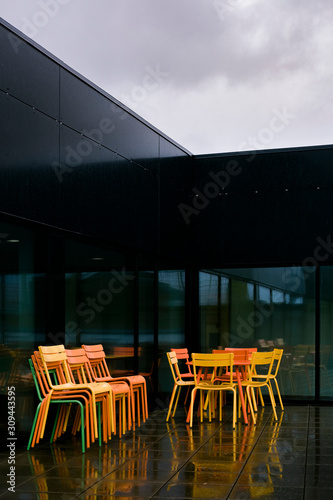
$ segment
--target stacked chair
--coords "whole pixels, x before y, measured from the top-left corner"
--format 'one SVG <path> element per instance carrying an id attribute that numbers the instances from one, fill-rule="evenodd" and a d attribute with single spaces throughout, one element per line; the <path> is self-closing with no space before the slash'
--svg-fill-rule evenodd
<path id="1" fill-rule="evenodd" d="M 38 360 L 39 351 L 34 353 L 28 361 L 30 366 L 37 393 L 40 402 L 36 410 L 27 449 L 29 449 L 39 442 L 41 436 L 42 416 L 42 411 L 43 413 L 46 398 L 51 391 L 45 375 L 45 372 L 40 359 Z M 58 407 L 57 416 L 53 429 L 50 441 L 51 442 L 61 435 L 66 429 L 68 421 L 68 410 L 70 410 L 72 403 L 79 405 L 79 416 L 81 419 L 80 424 L 82 423 L 81 427 L 82 441 L 82 452 L 85 453 L 85 427 L 84 423 L 89 421 L 88 408 L 85 397 L 77 395 L 76 399 L 64 395 L 63 399 L 52 399 L 50 403 L 57 403 L 61 406 Z M 86 443 L 88 448 L 90 445 L 90 439 L 89 426 L 87 426 L 87 438 Z"/>
<path id="2" fill-rule="evenodd" d="M 148 418 L 148 407 L 145 377 L 138 375 L 131 375 L 115 378 L 111 377 L 106 362 L 102 344 L 90 346 L 85 345 L 80 348 L 66 349 L 63 345 L 47 346 L 42 346 L 30 356 L 29 363 L 39 400 L 28 444 L 28 449 L 35 446 L 44 436 L 45 429 L 49 414 L 50 405 L 57 404 L 58 408 L 51 436 L 51 443 L 59 437 L 67 430 L 69 422 L 73 421 L 72 432 L 73 436 L 81 428 L 82 452 L 98 439 L 100 446 L 102 441 L 106 443 L 116 431 L 116 408 L 118 402 L 118 416 L 119 438 L 125 431 L 134 427 L 136 415 L 140 426 L 141 410 L 143 422 Z M 70 419 L 70 413 L 73 406 L 77 407 L 74 419 Z"/>
<path id="3" fill-rule="evenodd" d="M 79 403 L 79 408 L 73 426 L 73 435 L 81 425 L 82 441 L 82 451 L 85 452 L 84 428 L 86 432 L 86 444 L 87 448 L 98 438 L 101 445 L 101 421 L 103 425 L 103 438 L 104 442 L 111 438 L 114 421 L 114 413 L 112 391 L 109 384 L 103 383 L 98 384 L 88 382 L 76 383 L 68 364 L 67 354 L 63 345 L 56 346 L 42 346 L 32 355 L 30 364 L 40 402 L 37 409 L 28 445 L 28 449 L 43 438 L 50 405 L 54 403 L 60 403 L 55 425 L 51 439 L 56 440 L 66 429 L 69 417 L 69 413 L 73 403 Z M 102 416 L 97 420 L 97 405 L 99 414 L 102 407 Z"/>
<path id="4" fill-rule="evenodd" d="M 92 377 L 95 382 L 105 382 L 110 383 L 125 382 L 129 385 L 132 414 L 132 425 L 135 430 L 136 414 L 139 427 L 141 422 L 140 417 L 141 414 L 140 409 L 140 405 L 142 410 L 142 420 L 145 422 L 148 417 L 148 405 L 147 396 L 146 381 L 144 377 L 140 375 L 130 375 L 119 377 L 112 377 L 107 364 L 103 347 L 100 343 L 96 345 L 84 345 L 82 346 L 89 360 L 92 371 Z"/>
<path id="5" fill-rule="evenodd" d="M 116 404 L 118 401 L 119 431 L 119 437 L 122 437 L 123 432 L 130 429 L 132 425 L 131 412 L 130 390 L 128 384 L 120 382 L 105 381 L 101 383 L 107 383 L 110 385 L 112 392 L 113 404 L 113 408 L 116 409 Z M 82 384 L 87 382 L 97 384 L 101 382 L 95 382 L 93 378 L 93 371 L 85 351 L 82 347 L 78 349 L 66 349 L 67 360 L 71 371 L 76 383 Z M 113 425 L 115 434 L 116 430 L 116 413 L 114 410 L 114 420 Z"/>

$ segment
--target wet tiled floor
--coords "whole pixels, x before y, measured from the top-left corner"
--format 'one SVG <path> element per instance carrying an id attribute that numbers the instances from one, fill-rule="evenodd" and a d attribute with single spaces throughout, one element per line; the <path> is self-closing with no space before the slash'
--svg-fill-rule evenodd
<path id="1" fill-rule="evenodd" d="M 333 497 L 333 426 L 333 407 L 287 406 L 283 412 L 278 411 L 279 420 L 275 422 L 270 408 L 267 404 L 264 409 L 259 408 L 257 425 L 238 423 L 236 430 L 232 429 L 231 415 L 226 414 L 223 422 L 195 422 L 192 429 L 185 425 L 185 412 L 178 408 L 175 419 L 166 424 L 166 410 L 152 411 L 147 422 L 134 432 L 129 432 L 121 439 L 115 437 L 106 445 L 99 446 L 94 444 L 85 454 L 81 453 L 80 439 L 68 437 L 53 446 L 45 442 L 28 452 L 24 449 L 16 449 L 16 459 L 15 494 L 7 492 L 8 457 L 3 453 L 0 457 L 1 498 L 51 500 L 83 499 L 94 500 L 106 499 L 137 500 L 187 499 L 236 500 L 254 499 L 313 500 Z"/>

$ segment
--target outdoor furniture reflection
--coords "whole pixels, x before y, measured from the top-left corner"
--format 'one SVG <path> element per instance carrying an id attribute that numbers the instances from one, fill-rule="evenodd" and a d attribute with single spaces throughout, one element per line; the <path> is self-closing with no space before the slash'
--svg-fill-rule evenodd
<path id="1" fill-rule="evenodd" d="M 293 395 L 302 394 L 304 390 L 303 385 L 304 379 L 306 382 L 309 394 L 313 393 L 312 391 L 309 372 L 310 352 L 311 347 L 314 353 L 314 349 L 309 345 L 298 345 L 296 346 L 286 346 L 284 349 L 284 354 L 281 363 L 280 371 L 287 374 L 291 389 Z"/>

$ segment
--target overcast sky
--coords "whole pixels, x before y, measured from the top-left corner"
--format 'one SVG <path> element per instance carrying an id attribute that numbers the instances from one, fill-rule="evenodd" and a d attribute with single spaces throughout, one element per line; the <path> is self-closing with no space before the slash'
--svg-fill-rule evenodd
<path id="1" fill-rule="evenodd" d="M 101 88 L 134 110 L 156 127 L 195 154 L 328 144 L 332 143 L 333 104 L 332 100 L 333 82 L 333 1 L 326 0 L 0 0 L 0 16 Z"/>

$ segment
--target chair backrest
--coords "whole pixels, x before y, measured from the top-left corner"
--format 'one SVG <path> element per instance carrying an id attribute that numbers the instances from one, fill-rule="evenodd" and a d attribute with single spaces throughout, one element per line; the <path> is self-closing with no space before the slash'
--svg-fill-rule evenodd
<path id="1" fill-rule="evenodd" d="M 88 358 L 83 348 L 78 349 L 67 349 L 65 350 L 67 357 L 67 361 L 70 369 L 73 375 L 75 382 L 81 384 L 90 383 L 94 381 L 92 376 Z"/>
<path id="2" fill-rule="evenodd" d="M 173 351 L 166 353 L 170 367 L 173 378 L 175 383 L 177 384 L 182 381 L 181 374 L 179 370 L 178 361 L 176 353 Z"/>
<path id="3" fill-rule="evenodd" d="M 272 376 L 276 377 L 278 373 L 279 369 L 283 354 L 283 349 L 277 349 L 275 348 L 273 352 L 274 354 L 274 359 L 275 363 L 273 365 L 272 372 Z"/>
<path id="4" fill-rule="evenodd" d="M 211 352 L 215 354 L 222 353 L 233 353 L 234 355 L 234 361 L 244 361 L 242 360 L 248 361 L 250 358 L 250 349 L 244 348 L 229 348 L 227 347 L 223 350 L 219 350 L 215 349 Z"/>
<path id="5" fill-rule="evenodd" d="M 35 386 L 39 400 L 42 401 L 43 399 L 42 392 L 40 386 L 39 380 L 38 380 L 36 371 L 34 365 L 33 361 L 32 359 L 28 359 L 28 361 L 33 378 Z"/>
<path id="6" fill-rule="evenodd" d="M 47 379 L 44 366 L 39 351 L 35 351 L 31 356 L 31 358 L 29 361 L 30 367 L 33 366 L 33 370 L 32 372 L 35 383 L 36 389 L 39 397 L 39 393 L 42 397 L 46 397 L 49 392 L 51 392 L 51 388 Z M 36 384 L 36 383 L 38 384 L 38 389 Z"/>
<path id="7" fill-rule="evenodd" d="M 192 359 L 194 374 L 195 384 L 198 385 L 202 379 L 201 375 L 203 370 L 205 371 L 204 380 L 209 380 L 213 381 L 216 377 L 221 368 L 225 368 L 226 373 L 228 373 L 230 377 L 230 383 L 234 382 L 233 381 L 233 373 L 234 353 L 225 351 L 218 353 L 192 353 Z"/>
<path id="8" fill-rule="evenodd" d="M 112 378 L 110 374 L 108 366 L 106 362 L 104 349 L 102 344 L 97 344 L 95 345 L 82 345 L 90 364 L 91 371 L 94 378 L 107 378 L 111 379 Z"/>
<path id="9" fill-rule="evenodd" d="M 274 351 L 266 351 L 264 352 L 256 352 L 252 353 L 252 359 L 249 374 L 249 379 L 255 378 L 255 376 L 259 373 L 261 378 L 266 377 L 267 382 L 271 374 L 275 358 L 274 355 Z M 260 367 L 260 371 L 258 372 L 257 367 Z"/>
<path id="10" fill-rule="evenodd" d="M 73 378 L 70 373 L 67 362 L 67 356 L 63 345 L 56 345 L 54 346 L 39 346 L 39 350 L 45 371 L 48 382 L 51 388 L 55 387 L 57 385 L 52 380 L 50 374 L 50 370 L 53 369 L 56 371 L 59 384 L 68 383 L 73 383 Z"/>
<path id="11" fill-rule="evenodd" d="M 175 352 L 178 360 L 183 360 L 185 363 L 187 370 L 184 372 L 191 374 L 192 374 L 192 370 L 191 370 L 189 353 L 187 348 L 171 348 L 170 350 L 171 352 Z"/>

